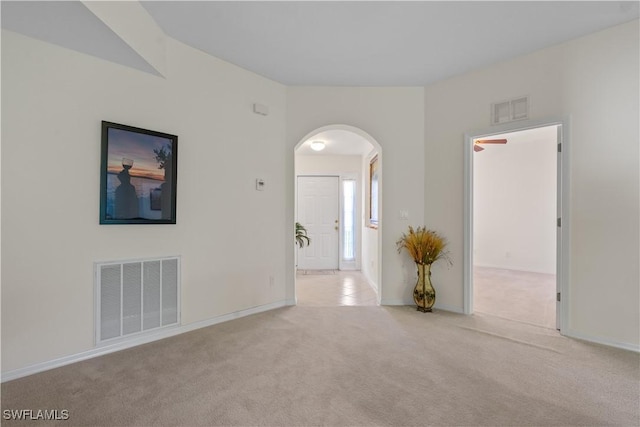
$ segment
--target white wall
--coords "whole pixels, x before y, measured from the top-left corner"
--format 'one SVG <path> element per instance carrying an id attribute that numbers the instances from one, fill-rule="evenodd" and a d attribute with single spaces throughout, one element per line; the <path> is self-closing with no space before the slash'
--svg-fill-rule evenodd
<path id="1" fill-rule="evenodd" d="M 381 302 L 388 304 L 400 304 L 411 300 L 411 282 L 415 282 L 415 272 L 412 264 L 396 253 L 395 241 L 409 224 L 421 224 L 424 216 L 424 101 L 424 89 L 411 87 L 395 88 L 300 87 L 288 87 L 287 92 L 287 138 L 286 167 L 289 178 L 287 192 L 287 222 L 293 228 L 294 196 L 294 169 L 293 160 L 294 148 L 309 132 L 327 125 L 342 124 L 357 127 L 372 136 L 381 146 L 381 160 L 382 200 L 381 227 L 376 233 L 382 232 L 381 256 L 383 260 L 381 282 Z M 293 249 L 287 253 L 288 266 L 287 296 L 292 299 L 294 286 Z M 401 209 L 409 211 L 409 220 L 400 220 L 398 214 Z"/>
<path id="2" fill-rule="evenodd" d="M 354 173 L 360 176 L 361 172 L 361 156 L 353 155 L 296 155 L 295 160 L 296 175 L 313 175 L 324 174 L 338 176 L 345 173 Z M 359 178 L 358 185 L 361 184 Z"/>
<path id="3" fill-rule="evenodd" d="M 484 151 L 473 153 L 474 167 L 474 265 L 551 274 L 556 274 L 556 226 L 557 126 L 551 126 L 499 136 L 509 140 L 505 145 L 483 145 Z M 498 138 L 493 136 L 488 139 Z"/>
<path id="4" fill-rule="evenodd" d="M 396 252 L 395 241 L 408 225 L 425 225 L 443 232 L 450 242 L 454 267 L 433 267 L 439 307 L 462 310 L 463 133 L 489 127 L 489 103 L 525 94 L 531 95 L 531 119 L 571 116 L 571 217 L 570 313 L 568 331 L 577 336 L 638 347 L 640 334 L 639 195 L 638 21 L 633 22 L 423 88 L 285 87 L 168 39 L 165 79 L 5 31 L 2 35 L 2 372 L 85 351 L 93 347 L 93 261 L 168 255 L 182 255 L 182 321 L 187 324 L 256 306 L 292 300 L 294 292 L 294 147 L 308 132 L 329 124 L 348 124 L 368 132 L 382 146 L 382 228 L 381 260 L 382 303 L 410 303 L 415 273 L 412 261 Z M 98 226 L 101 119 L 179 135 L 177 225 L 156 226 Z M 265 117 L 250 112 L 253 101 L 269 105 L 270 115 Z M 265 192 L 255 192 L 255 178 L 266 179 Z M 409 211 L 409 221 L 399 220 L 399 210 Z"/>
<path id="5" fill-rule="evenodd" d="M 640 267 L 638 262 L 640 249 L 640 95 L 640 21 L 635 21 L 600 33 L 578 39 L 568 45 L 565 54 L 565 84 L 562 89 L 564 113 L 572 115 L 572 166 L 571 222 L 573 259 L 571 269 L 572 298 L 570 302 L 572 310 L 571 327 L 579 333 L 605 337 L 638 346 L 640 339 Z"/>
<path id="6" fill-rule="evenodd" d="M 454 263 L 452 270 L 434 271 L 434 276 L 448 285 L 438 295 L 447 305 L 463 308 L 463 136 L 465 132 L 489 129 L 490 103 L 523 95 L 530 95 L 530 118 L 540 120 L 550 117 L 570 117 L 570 171 L 571 193 L 569 203 L 570 217 L 564 219 L 571 232 L 571 252 L 568 294 L 570 310 L 566 332 L 573 335 L 634 348 L 638 348 L 640 335 L 639 220 L 639 69 L 638 20 L 426 87 L 425 125 L 426 129 L 426 149 L 425 210 L 426 222 L 443 231 L 451 241 Z"/>
<path id="7" fill-rule="evenodd" d="M 286 92 L 283 86 L 171 40 L 167 39 L 167 77 L 162 78 L 9 32 L 2 31 L 2 372 L 86 351 L 94 347 L 93 261 L 172 255 L 182 255 L 182 322 L 187 324 L 262 305 L 285 301 L 285 246 L 293 246 L 292 228 L 283 220 L 290 209 L 285 202 L 285 182 L 291 182 L 292 174 L 285 175 L 285 124 Z M 177 225 L 98 225 L 101 119 L 178 135 Z M 271 113 L 266 117 L 251 113 L 254 101 L 268 105 Z M 255 192 L 255 178 L 266 179 L 266 191 Z M 269 275 L 274 277 L 274 287 L 269 286 Z"/>
<path id="8" fill-rule="evenodd" d="M 361 271 L 377 291 L 380 289 L 379 266 L 379 245 L 378 238 L 379 230 L 366 225 L 369 219 L 370 179 L 370 167 L 371 161 L 378 153 L 374 150 L 361 158 L 362 166 L 362 179 L 365 184 L 364 187 L 365 195 L 362 199 L 362 224 L 364 225 L 362 230 L 362 254 Z"/>

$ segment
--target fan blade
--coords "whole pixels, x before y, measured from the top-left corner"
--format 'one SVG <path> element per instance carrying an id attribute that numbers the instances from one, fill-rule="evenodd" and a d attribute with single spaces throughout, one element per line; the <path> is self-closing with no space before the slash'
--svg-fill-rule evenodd
<path id="1" fill-rule="evenodd" d="M 484 148 L 476 144 L 474 144 L 474 148 L 473 146 L 474 152 L 479 152 L 484 150 Z"/>
<path id="2" fill-rule="evenodd" d="M 478 144 L 505 144 L 507 143 L 507 139 L 487 139 L 485 140 L 476 140 L 475 143 Z"/>

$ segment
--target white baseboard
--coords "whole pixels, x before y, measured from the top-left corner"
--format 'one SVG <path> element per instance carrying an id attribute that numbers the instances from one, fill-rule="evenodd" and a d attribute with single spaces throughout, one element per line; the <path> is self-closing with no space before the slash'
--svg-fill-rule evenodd
<path id="1" fill-rule="evenodd" d="M 415 303 L 412 301 L 408 302 L 400 299 L 390 299 L 382 298 L 380 302 L 380 305 L 385 306 L 397 306 L 412 305 Z"/>
<path id="2" fill-rule="evenodd" d="M 401 306 L 405 305 L 410 306 L 415 306 L 415 302 L 413 300 L 409 301 L 406 301 L 398 299 L 384 299 L 381 301 L 381 305 L 396 306 Z M 456 307 L 447 305 L 440 304 L 436 302 L 434 309 L 456 313 L 460 314 L 464 314 L 462 309 L 460 307 Z"/>
<path id="3" fill-rule="evenodd" d="M 464 312 L 462 308 L 461 307 L 457 307 L 444 304 L 439 304 L 437 301 L 434 306 L 434 308 L 439 310 L 456 313 L 459 314 L 464 314 Z"/>
<path id="4" fill-rule="evenodd" d="M 228 321 L 247 316 L 283 307 L 287 305 L 291 305 L 288 300 L 283 300 L 272 303 L 234 312 L 209 319 L 184 325 L 174 327 L 161 330 L 155 333 L 134 338 L 108 345 L 97 347 L 83 352 L 9 371 L 1 373 L 1 382 L 5 382 L 59 367 L 133 347 L 177 335 Z"/>
<path id="5" fill-rule="evenodd" d="M 555 275 L 557 271 L 548 272 L 550 271 L 544 271 L 536 269 L 532 269 L 520 266 L 511 266 L 513 265 L 506 266 L 502 265 L 494 264 L 474 263 L 474 267 L 491 268 L 496 269 L 513 271 L 520 272 L 525 272 Z"/>
<path id="6" fill-rule="evenodd" d="M 562 335 L 572 338 L 578 339 L 589 342 L 622 349 L 635 352 L 640 354 L 640 345 L 628 343 L 623 343 L 611 340 L 607 338 L 590 336 L 570 329 L 562 330 Z"/>
<path id="7" fill-rule="evenodd" d="M 376 296 L 378 296 L 378 288 L 377 284 L 368 278 L 369 277 L 364 276 L 366 281 L 372 290 L 375 292 Z"/>
<path id="8" fill-rule="evenodd" d="M 13 370 L 1 373 L 1 382 L 5 382 L 59 367 L 133 347 L 217 324 L 247 316 L 287 306 L 295 305 L 295 300 L 284 300 L 259 306 L 223 315 L 206 320 L 162 330 L 155 333 L 105 346 L 98 347 L 79 353 Z M 562 333 L 568 337 L 640 353 L 640 345 L 634 344 L 617 342 L 606 338 L 590 336 L 571 330 L 567 330 Z M 395 306 L 414 305 L 413 301 L 408 302 L 398 299 L 382 299 L 381 305 Z M 463 314 L 460 308 L 436 303 L 435 308 L 441 310 Z"/>

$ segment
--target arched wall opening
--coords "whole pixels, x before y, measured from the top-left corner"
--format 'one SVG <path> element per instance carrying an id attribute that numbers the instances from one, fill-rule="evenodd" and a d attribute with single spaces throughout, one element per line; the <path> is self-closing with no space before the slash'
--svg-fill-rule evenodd
<path id="1" fill-rule="evenodd" d="M 315 269 L 332 268 L 331 260 L 321 259 L 319 265 L 315 263 L 314 254 L 319 252 L 328 253 L 321 245 L 327 244 L 332 247 L 335 243 L 331 243 L 331 233 L 339 234 L 338 243 L 336 270 L 356 270 L 362 273 L 376 293 L 376 303 L 380 303 L 382 283 L 382 184 L 382 174 L 383 170 L 382 147 L 372 136 L 362 129 L 349 125 L 335 124 L 317 128 L 307 133 L 294 147 L 294 193 L 293 216 L 296 222 L 306 223 L 299 215 L 305 216 L 308 209 L 303 207 L 299 213 L 299 190 L 307 195 L 305 188 L 327 181 L 330 188 L 334 181 L 338 186 L 339 216 L 336 216 L 335 224 L 326 224 L 326 234 L 321 237 L 317 232 L 312 238 L 313 251 L 299 248 L 297 244 L 294 249 L 294 265 L 297 270 L 308 272 L 307 268 Z M 345 184 L 354 183 L 356 209 L 353 213 L 355 220 L 352 234 L 353 252 L 348 250 L 349 221 L 345 219 Z M 325 146 L 322 151 L 315 151 L 310 148 L 311 142 L 323 142 Z M 294 284 L 294 303 L 298 302 L 297 288 Z M 304 183 L 300 189 L 298 182 Z"/>

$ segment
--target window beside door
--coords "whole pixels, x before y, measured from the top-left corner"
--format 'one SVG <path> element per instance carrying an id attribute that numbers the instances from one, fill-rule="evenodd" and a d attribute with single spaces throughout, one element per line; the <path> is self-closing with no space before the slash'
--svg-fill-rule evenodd
<path id="1" fill-rule="evenodd" d="M 343 197 L 342 210 L 342 244 L 343 248 L 342 255 L 342 260 L 351 262 L 356 260 L 355 249 L 355 223 L 356 213 L 355 209 L 356 205 L 356 179 L 344 179 L 342 182 L 342 193 Z"/>

